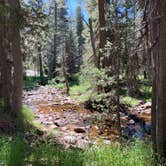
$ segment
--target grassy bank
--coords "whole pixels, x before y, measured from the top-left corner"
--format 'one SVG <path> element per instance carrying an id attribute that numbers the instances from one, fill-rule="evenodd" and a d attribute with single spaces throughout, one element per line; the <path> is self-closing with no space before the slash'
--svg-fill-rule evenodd
<path id="1" fill-rule="evenodd" d="M 71 149 L 65 150 L 62 146 L 58 145 L 53 142 L 49 141 L 40 141 L 31 146 L 25 138 L 19 135 L 18 135 L 11 138 L 7 137 L 0 137 L 0 164 L 2 165 L 15 166 L 31 164 L 34 166 L 56 166 L 54 165 L 61 166 L 134 166 L 132 165 L 139 166 L 150 166 L 154 164 L 153 162 L 151 146 L 140 141 L 136 141 L 124 146 L 116 145 L 98 146 L 94 146 L 84 151 L 76 149 Z M 161 162 L 159 165 L 163 165 Z"/>

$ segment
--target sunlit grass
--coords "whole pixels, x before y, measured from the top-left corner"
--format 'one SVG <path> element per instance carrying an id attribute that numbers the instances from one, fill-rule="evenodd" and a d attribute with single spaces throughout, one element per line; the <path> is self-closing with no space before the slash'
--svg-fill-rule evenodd
<path id="1" fill-rule="evenodd" d="M 90 98 L 92 93 L 90 87 L 91 86 L 87 83 L 88 84 L 75 85 L 71 87 L 70 88 L 70 93 L 71 97 L 72 97 L 78 101 L 78 102 L 82 103 L 86 101 Z"/>
<path id="2" fill-rule="evenodd" d="M 154 161 L 152 153 L 151 145 L 142 141 L 136 141 L 127 145 L 117 145 L 113 144 L 105 146 L 93 146 L 87 150 L 71 149 L 65 149 L 61 146 L 53 142 L 43 141 L 38 142 L 31 147 L 27 141 L 23 138 L 19 136 L 14 136 L 16 137 L 10 138 L 6 137 L 0 138 L 0 159 L 1 165 L 17 166 L 20 165 L 31 164 L 34 166 L 56 166 L 113 166 L 149 166 L 154 165 Z M 162 163 L 158 165 L 164 166 Z"/>
<path id="3" fill-rule="evenodd" d="M 64 89 L 65 88 L 65 84 L 63 83 L 58 83 L 60 84 L 55 84 L 55 88 L 60 89 Z"/>
<path id="4" fill-rule="evenodd" d="M 134 107 L 138 105 L 140 100 L 137 99 L 129 96 L 124 96 L 122 97 L 121 98 L 121 102 L 127 105 Z"/>

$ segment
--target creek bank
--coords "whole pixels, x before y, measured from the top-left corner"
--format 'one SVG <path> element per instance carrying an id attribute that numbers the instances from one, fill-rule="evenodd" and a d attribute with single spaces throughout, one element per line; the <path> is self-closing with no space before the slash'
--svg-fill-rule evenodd
<path id="1" fill-rule="evenodd" d="M 84 108 L 84 105 L 81 105 L 70 97 L 64 94 L 63 90 L 58 90 L 51 86 L 42 86 L 37 89 L 29 91 L 24 91 L 24 103 L 30 107 L 35 114 L 35 121 L 41 124 L 42 128 L 41 129 L 44 133 L 51 134 L 58 143 L 63 144 L 66 148 L 73 147 L 77 147 L 83 149 L 98 143 L 102 140 L 104 144 L 109 144 L 113 141 L 118 139 L 119 137 L 117 130 L 116 121 L 116 114 L 113 114 L 109 117 L 107 113 L 102 113 L 95 111 L 93 112 Z M 146 102 L 144 106 L 141 105 L 135 108 L 124 110 L 121 114 L 122 127 L 124 136 L 127 136 L 127 138 L 131 138 L 134 136 L 141 138 L 143 137 L 145 131 L 142 129 L 146 126 L 142 126 L 141 122 L 136 121 L 136 117 L 141 120 L 141 116 L 145 114 L 149 118 L 146 109 L 150 109 Z"/>

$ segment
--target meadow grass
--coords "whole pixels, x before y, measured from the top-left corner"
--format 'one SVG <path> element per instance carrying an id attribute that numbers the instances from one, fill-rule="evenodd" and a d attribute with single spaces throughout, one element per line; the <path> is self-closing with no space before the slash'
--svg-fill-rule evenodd
<path id="1" fill-rule="evenodd" d="M 54 142 L 47 141 L 43 141 L 39 142 L 32 146 L 27 142 L 22 136 L 18 135 L 11 138 L 5 137 L 0 137 L 0 165 L 17 166 L 22 166 L 30 164 L 34 166 L 134 166 L 152 166 L 154 163 L 154 159 L 152 153 L 151 145 L 142 141 L 137 140 L 129 144 L 125 145 L 119 145 L 114 144 L 97 146 L 93 146 L 85 150 L 73 149 L 65 149 L 60 145 L 59 145 Z M 161 161 L 158 162 L 158 166 L 165 166 Z"/>

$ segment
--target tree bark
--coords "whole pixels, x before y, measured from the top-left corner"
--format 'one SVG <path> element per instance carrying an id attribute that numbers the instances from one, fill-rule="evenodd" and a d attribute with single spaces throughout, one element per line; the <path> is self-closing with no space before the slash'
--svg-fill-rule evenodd
<path id="1" fill-rule="evenodd" d="M 9 31 L 8 21 L 5 16 L 6 15 L 1 15 L 0 20 L 0 32 L 1 36 L 0 37 L 0 51 L 1 67 L 1 71 L 2 89 L 2 94 L 4 106 L 4 111 L 6 111 L 10 112 L 11 108 L 11 65 L 10 61 L 8 57 L 8 49 L 7 51 L 8 45 L 8 29 Z M 5 1 L 3 1 L 1 0 L 0 4 L 5 7 Z"/>
<path id="2" fill-rule="evenodd" d="M 58 20 L 57 16 L 58 18 L 57 4 L 58 3 L 54 2 L 54 35 L 53 50 L 53 54 L 49 55 L 52 57 L 50 57 L 49 68 L 49 78 L 51 79 L 56 76 L 56 72 L 57 58 L 57 18 Z"/>
<path id="3" fill-rule="evenodd" d="M 165 30 L 166 24 L 166 0 L 154 0 L 153 3 L 153 10 L 157 12 L 153 14 L 155 15 L 154 16 L 158 15 L 160 16 L 160 20 L 153 22 L 152 25 L 153 30 L 152 31 L 153 39 L 152 43 L 157 42 L 153 51 L 153 52 L 155 59 L 155 64 L 154 62 L 155 68 L 153 90 L 154 94 L 153 95 L 153 107 L 154 107 L 152 112 L 153 136 L 153 142 L 155 149 L 161 156 L 162 157 L 166 158 L 166 124 L 165 126 L 166 118 L 166 73 L 165 75 L 166 67 L 166 28 Z"/>
<path id="4" fill-rule="evenodd" d="M 121 140 L 122 136 L 121 124 L 120 111 L 120 77 L 119 79 L 120 75 L 120 40 L 119 27 L 118 12 L 117 0 L 115 0 L 114 4 L 115 10 L 115 39 L 116 51 L 115 49 L 116 57 L 116 90 L 117 110 L 116 109 L 117 113 L 118 129 L 120 137 Z"/>
<path id="5" fill-rule="evenodd" d="M 38 51 L 39 65 L 39 70 L 41 82 L 42 82 L 44 74 L 43 73 L 43 62 L 41 52 L 41 48 L 40 43 L 38 47 Z"/>
<path id="6" fill-rule="evenodd" d="M 18 22 L 19 19 L 15 17 L 20 17 L 16 14 L 13 19 L 14 20 L 15 20 L 11 26 L 12 26 L 12 47 L 13 65 L 13 87 L 12 104 L 12 112 L 15 116 L 16 115 L 21 111 L 22 107 L 22 78 L 23 74 L 22 59 L 22 55 L 20 45 L 21 38 L 20 37 L 20 26 Z M 16 10 L 16 12 L 20 14 L 20 9 L 21 11 L 20 4 L 19 0 L 11 0 L 10 3 L 11 7 Z"/>
<path id="7" fill-rule="evenodd" d="M 97 67 L 99 67 L 97 60 L 97 56 L 95 42 L 94 32 L 93 29 L 92 20 L 93 19 L 89 18 L 89 23 L 90 35 L 92 48 L 93 52 L 93 56 L 95 67 L 99 68 Z"/>
<path id="8" fill-rule="evenodd" d="M 104 8 L 105 4 L 105 0 L 98 0 L 98 4 L 99 16 L 99 50 L 100 48 L 98 57 L 97 62 L 98 66 L 100 66 L 101 60 L 101 59 L 103 56 L 103 48 L 105 47 L 106 41 L 106 33 L 105 28 L 106 24 L 105 13 L 105 6 Z"/>
<path id="9" fill-rule="evenodd" d="M 62 54 L 62 68 L 63 76 L 65 81 L 66 89 L 66 94 L 69 94 L 70 87 L 69 86 L 68 78 L 67 71 L 66 58 L 66 42 L 64 48 L 63 47 L 61 52 Z"/>

